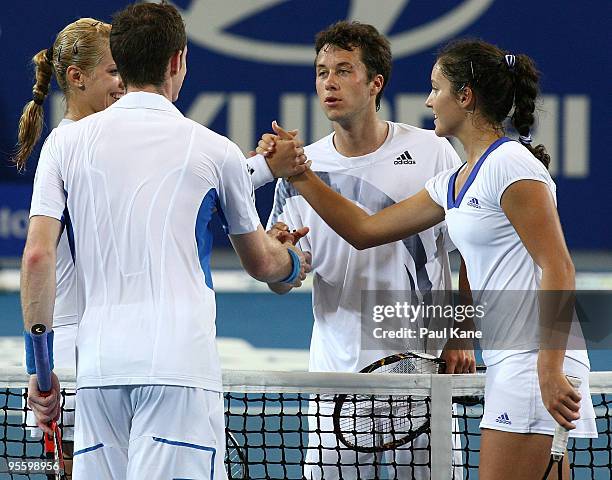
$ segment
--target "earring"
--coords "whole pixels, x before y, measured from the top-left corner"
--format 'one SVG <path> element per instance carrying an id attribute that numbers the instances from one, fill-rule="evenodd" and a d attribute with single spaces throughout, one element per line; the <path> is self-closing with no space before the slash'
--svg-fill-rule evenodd
<path id="1" fill-rule="evenodd" d="M 84 84 L 80 84 L 78 87 L 79 89 L 83 91 L 85 90 L 85 86 Z"/>

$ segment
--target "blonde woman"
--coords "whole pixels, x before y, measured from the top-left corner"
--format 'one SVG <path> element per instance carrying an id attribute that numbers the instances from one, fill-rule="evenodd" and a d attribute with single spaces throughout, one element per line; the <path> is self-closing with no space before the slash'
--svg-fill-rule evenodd
<path id="1" fill-rule="evenodd" d="M 65 116 L 57 128 L 64 127 L 89 115 L 103 110 L 124 95 L 124 88 L 111 55 L 109 44 L 111 25 L 92 18 L 82 18 L 66 26 L 57 36 L 52 46 L 37 53 L 33 58 L 36 82 L 33 88 L 33 98 L 25 106 L 19 123 L 18 148 L 14 160 L 18 169 L 23 170 L 32 151 L 40 138 L 43 124 L 43 104 L 49 92 L 52 75 L 63 92 L 66 106 Z M 54 343 L 53 348 L 55 368 L 76 368 L 75 345 L 77 329 L 77 302 L 76 279 L 73 260 L 74 254 L 72 231 L 69 213 L 66 209 L 64 216 L 64 229 L 57 247 L 56 278 L 56 296 L 53 318 Z M 67 427 L 63 427 L 64 454 L 70 458 L 73 451 L 74 395 L 65 396 L 64 414 L 60 420 Z M 28 416 L 27 424 L 32 427 L 37 424 L 34 416 Z M 40 429 L 31 428 L 31 436 L 40 436 Z M 37 405 L 30 402 L 31 408 L 35 410 Z"/>

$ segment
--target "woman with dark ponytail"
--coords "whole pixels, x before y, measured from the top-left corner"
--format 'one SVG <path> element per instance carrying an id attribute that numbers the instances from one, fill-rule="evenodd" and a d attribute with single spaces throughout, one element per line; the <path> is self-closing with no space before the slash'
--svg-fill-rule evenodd
<path id="1" fill-rule="evenodd" d="M 543 145 L 531 146 L 539 77 L 533 61 L 528 56 L 514 54 L 480 40 L 461 40 L 447 45 L 439 54 L 431 74 L 432 90 L 425 104 L 433 110 L 435 131 L 438 136 L 454 136 L 462 143 L 468 159 L 461 167 L 442 172 L 428 182 L 423 190 L 410 198 L 371 215 L 330 189 L 311 170 L 290 179 L 293 185 L 331 227 L 356 248 L 362 249 L 403 239 L 445 221 L 451 238 L 464 259 L 475 304 L 484 306 L 484 318 L 475 320 L 482 335 L 483 358 L 487 366 L 479 479 L 484 480 L 541 479 L 549 459 L 553 432 L 557 423 L 570 430 L 570 437 L 596 437 L 595 417 L 589 390 L 589 360 L 579 326 L 576 321 L 572 302 L 575 285 L 574 267 L 565 242 L 556 208 L 556 187 L 547 169 L 550 159 Z M 509 118 L 518 135 L 518 142 L 505 135 L 505 122 Z M 579 391 L 573 388 L 564 374 L 582 379 Z"/>
<path id="2" fill-rule="evenodd" d="M 82 18 L 66 26 L 57 36 L 52 46 L 37 53 L 32 60 L 35 67 L 35 83 L 31 100 L 25 106 L 19 123 L 18 146 L 13 160 L 19 170 L 24 170 L 28 159 L 41 136 L 44 116 L 43 106 L 50 89 L 51 79 L 53 75 L 63 93 L 66 104 L 65 116 L 57 128 L 62 128 L 89 115 L 103 110 L 123 95 L 124 88 L 111 55 L 109 42 L 111 26 L 96 19 Z M 75 347 L 77 328 L 77 304 L 76 279 L 69 238 L 71 227 L 68 212 L 66 212 L 64 229 L 57 248 L 56 277 L 57 281 L 53 323 L 54 339 L 54 367 L 76 369 Z M 64 453 L 68 460 L 71 456 L 73 443 L 74 407 L 74 392 L 67 393 L 60 422 L 63 426 Z M 32 437 L 40 437 L 40 430 L 33 427 L 37 424 L 34 415 L 28 415 L 27 421 Z M 69 474 L 71 469 L 70 460 L 65 463 Z M 30 405 L 35 410 L 36 405 Z"/>

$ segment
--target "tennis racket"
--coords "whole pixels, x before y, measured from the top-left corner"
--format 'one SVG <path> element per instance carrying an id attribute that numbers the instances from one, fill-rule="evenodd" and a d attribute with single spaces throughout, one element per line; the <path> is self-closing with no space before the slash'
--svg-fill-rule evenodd
<path id="1" fill-rule="evenodd" d="M 365 453 L 380 452 L 397 448 L 408 443 L 429 430 L 430 424 L 430 400 L 428 396 L 409 395 L 401 396 L 385 396 L 350 394 L 336 395 L 333 416 L 334 432 L 341 443 L 352 450 Z M 379 360 L 361 370 L 361 373 L 416 374 L 436 374 L 443 373 L 445 369 L 445 361 L 437 357 L 423 353 L 404 352 L 392 355 Z M 456 402 L 468 406 L 481 402 L 478 397 L 461 397 L 452 399 Z M 478 367 L 477 370 L 482 371 L 485 367 Z"/>
<path id="2" fill-rule="evenodd" d="M 41 324 L 36 324 L 31 328 L 38 386 L 42 395 L 50 395 L 52 388 L 51 375 L 51 371 L 49 363 L 49 355 L 45 333 L 47 328 Z M 65 480 L 63 453 L 62 447 L 61 432 L 55 420 L 50 423 L 53 434 L 44 433 L 43 439 L 45 456 L 47 460 L 54 461 L 58 468 L 52 473 L 46 475 L 48 479 L 59 480 Z"/>
<path id="3" fill-rule="evenodd" d="M 233 480 L 235 479 L 240 480 L 248 480 L 248 469 L 246 459 L 244 455 L 243 450 L 232 433 L 226 430 L 226 446 L 225 461 L 228 479 Z"/>
<path id="4" fill-rule="evenodd" d="M 555 463 L 557 464 L 558 480 L 563 480 L 563 460 L 564 458 L 569 436 L 569 430 L 567 430 L 561 425 L 557 424 L 556 426 L 551 449 L 551 456 L 542 480 L 546 480 Z M 578 389 L 582 382 L 580 378 L 570 376 L 566 376 L 571 385 L 576 389 Z"/>

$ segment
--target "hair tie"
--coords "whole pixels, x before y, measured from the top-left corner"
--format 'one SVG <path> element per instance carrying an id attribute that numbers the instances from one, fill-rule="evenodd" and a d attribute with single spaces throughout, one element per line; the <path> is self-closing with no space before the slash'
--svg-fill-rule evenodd
<path id="1" fill-rule="evenodd" d="M 506 56 L 505 54 L 505 61 L 507 65 L 511 71 L 514 71 L 515 63 L 516 63 L 516 59 L 515 55 L 511 54 L 507 54 Z"/>
<path id="2" fill-rule="evenodd" d="M 532 142 L 532 137 L 530 131 L 526 136 L 520 135 L 519 138 L 520 143 L 526 145 L 530 145 Z"/>
<path id="3" fill-rule="evenodd" d="M 41 106 L 43 105 L 44 101 L 44 97 L 43 97 L 39 95 L 33 95 L 33 101 L 36 105 Z"/>

